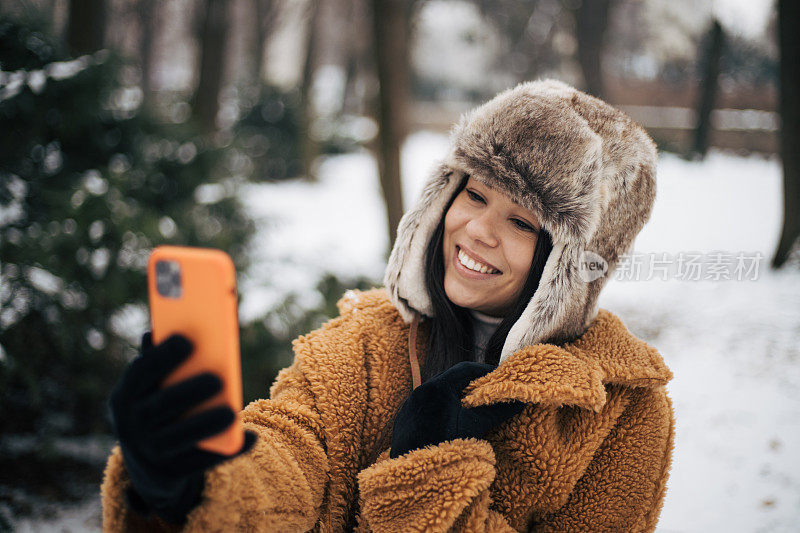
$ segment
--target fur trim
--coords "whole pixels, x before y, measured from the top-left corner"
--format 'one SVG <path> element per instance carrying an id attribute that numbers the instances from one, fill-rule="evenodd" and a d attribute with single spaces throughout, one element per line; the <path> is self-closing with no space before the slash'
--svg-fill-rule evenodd
<path id="1" fill-rule="evenodd" d="M 417 204 L 401 220 L 383 282 L 405 322 L 410 322 L 415 311 L 432 317 L 433 310 L 425 282 L 424 268 L 426 247 L 461 177 L 468 174 L 536 213 L 542 227 L 551 234 L 554 247 L 547 261 L 538 290 L 508 334 L 501 356 L 501 362 L 523 347 L 541 342 L 564 343 L 581 336 L 596 315 L 598 295 L 616 267 L 620 255 L 626 253 L 650 215 L 655 197 L 656 146 L 644 130 L 626 115 L 602 101 L 555 80 L 526 82 L 501 93 L 485 104 L 463 115 L 451 132 L 451 148 L 446 158 L 433 172 Z M 599 255 L 608 265 L 605 275 L 593 280 L 580 269 L 587 251 Z"/>

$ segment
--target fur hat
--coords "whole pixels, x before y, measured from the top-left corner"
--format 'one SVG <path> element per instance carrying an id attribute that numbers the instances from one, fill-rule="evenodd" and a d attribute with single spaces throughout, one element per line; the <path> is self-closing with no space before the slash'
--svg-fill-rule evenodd
<path id="1" fill-rule="evenodd" d="M 425 256 L 427 245 L 461 179 L 467 174 L 536 213 L 541 226 L 551 234 L 553 245 L 537 290 L 508 335 L 501 352 L 501 361 L 525 346 L 547 342 L 555 344 L 571 341 L 583 334 L 597 314 L 599 292 L 615 269 L 620 255 L 630 251 L 635 237 L 650 216 L 656 192 L 655 178 L 657 155 L 655 144 L 641 126 L 608 104 L 554 79 L 523 83 L 501 93 L 488 102 L 463 115 L 451 132 L 451 146 L 447 157 L 435 168 L 416 205 L 403 216 L 383 280 L 391 299 L 406 322 L 412 321 L 415 312 L 432 317 L 434 311 L 425 282 Z"/>

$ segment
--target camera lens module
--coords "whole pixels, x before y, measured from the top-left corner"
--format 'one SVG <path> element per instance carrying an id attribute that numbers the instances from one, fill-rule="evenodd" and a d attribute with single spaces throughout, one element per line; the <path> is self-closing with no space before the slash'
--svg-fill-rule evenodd
<path id="1" fill-rule="evenodd" d="M 156 280 L 157 292 L 162 296 L 169 298 L 180 298 L 182 293 L 182 286 L 180 264 L 176 261 L 158 260 L 155 267 L 156 273 Z"/>

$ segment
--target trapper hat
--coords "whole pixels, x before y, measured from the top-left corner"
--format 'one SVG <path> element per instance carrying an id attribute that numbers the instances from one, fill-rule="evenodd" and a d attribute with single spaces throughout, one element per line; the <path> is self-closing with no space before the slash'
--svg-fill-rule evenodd
<path id="1" fill-rule="evenodd" d="M 600 100 L 553 79 L 522 83 L 463 115 L 451 131 L 449 153 L 433 171 L 415 205 L 402 217 L 383 281 L 394 305 L 408 324 L 416 313 L 433 317 L 432 301 L 425 284 L 425 256 L 430 238 L 444 214 L 444 210 L 464 176 L 469 175 L 536 213 L 541 227 L 551 234 L 553 245 L 535 294 L 507 335 L 499 361 L 529 344 L 570 342 L 583 334 L 597 315 L 599 293 L 614 270 L 621 255 L 630 251 L 635 237 L 650 216 L 655 196 L 656 146 L 643 128 L 623 113 Z"/>

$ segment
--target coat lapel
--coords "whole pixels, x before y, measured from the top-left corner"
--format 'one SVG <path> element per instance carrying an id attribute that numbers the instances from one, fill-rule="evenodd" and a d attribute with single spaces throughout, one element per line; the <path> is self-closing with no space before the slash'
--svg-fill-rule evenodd
<path id="1" fill-rule="evenodd" d="M 656 349 L 631 334 L 618 317 L 604 309 L 600 309 L 595 319 L 585 333 L 573 342 L 558 346 L 550 344 L 539 344 L 528 346 L 514 353 L 493 371 L 473 382 L 467 388 L 463 404 L 470 407 L 514 400 L 553 406 L 571 405 L 600 412 L 607 401 L 605 385 L 612 384 L 633 387 L 654 387 L 666 384 L 673 376 Z"/>
<path id="2" fill-rule="evenodd" d="M 632 387 L 657 387 L 668 382 L 673 376 L 655 349 L 631 334 L 620 320 L 609 311 L 601 309 L 588 330 L 579 338 L 562 346 L 543 344 L 532 345 L 517 351 L 490 373 L 470 384 L 463 402 L 466 407 L 518 400 L 529 404 L 520 415 L 495 429 L 488 437 L 497 457 L 496 476 L 491 489 L 494 508 L 506 516 L 513 528 L 525 529 L 535 514 L 553 512 L 565 504 L 572 490 L 599 447 L 631 400 Z"/>

